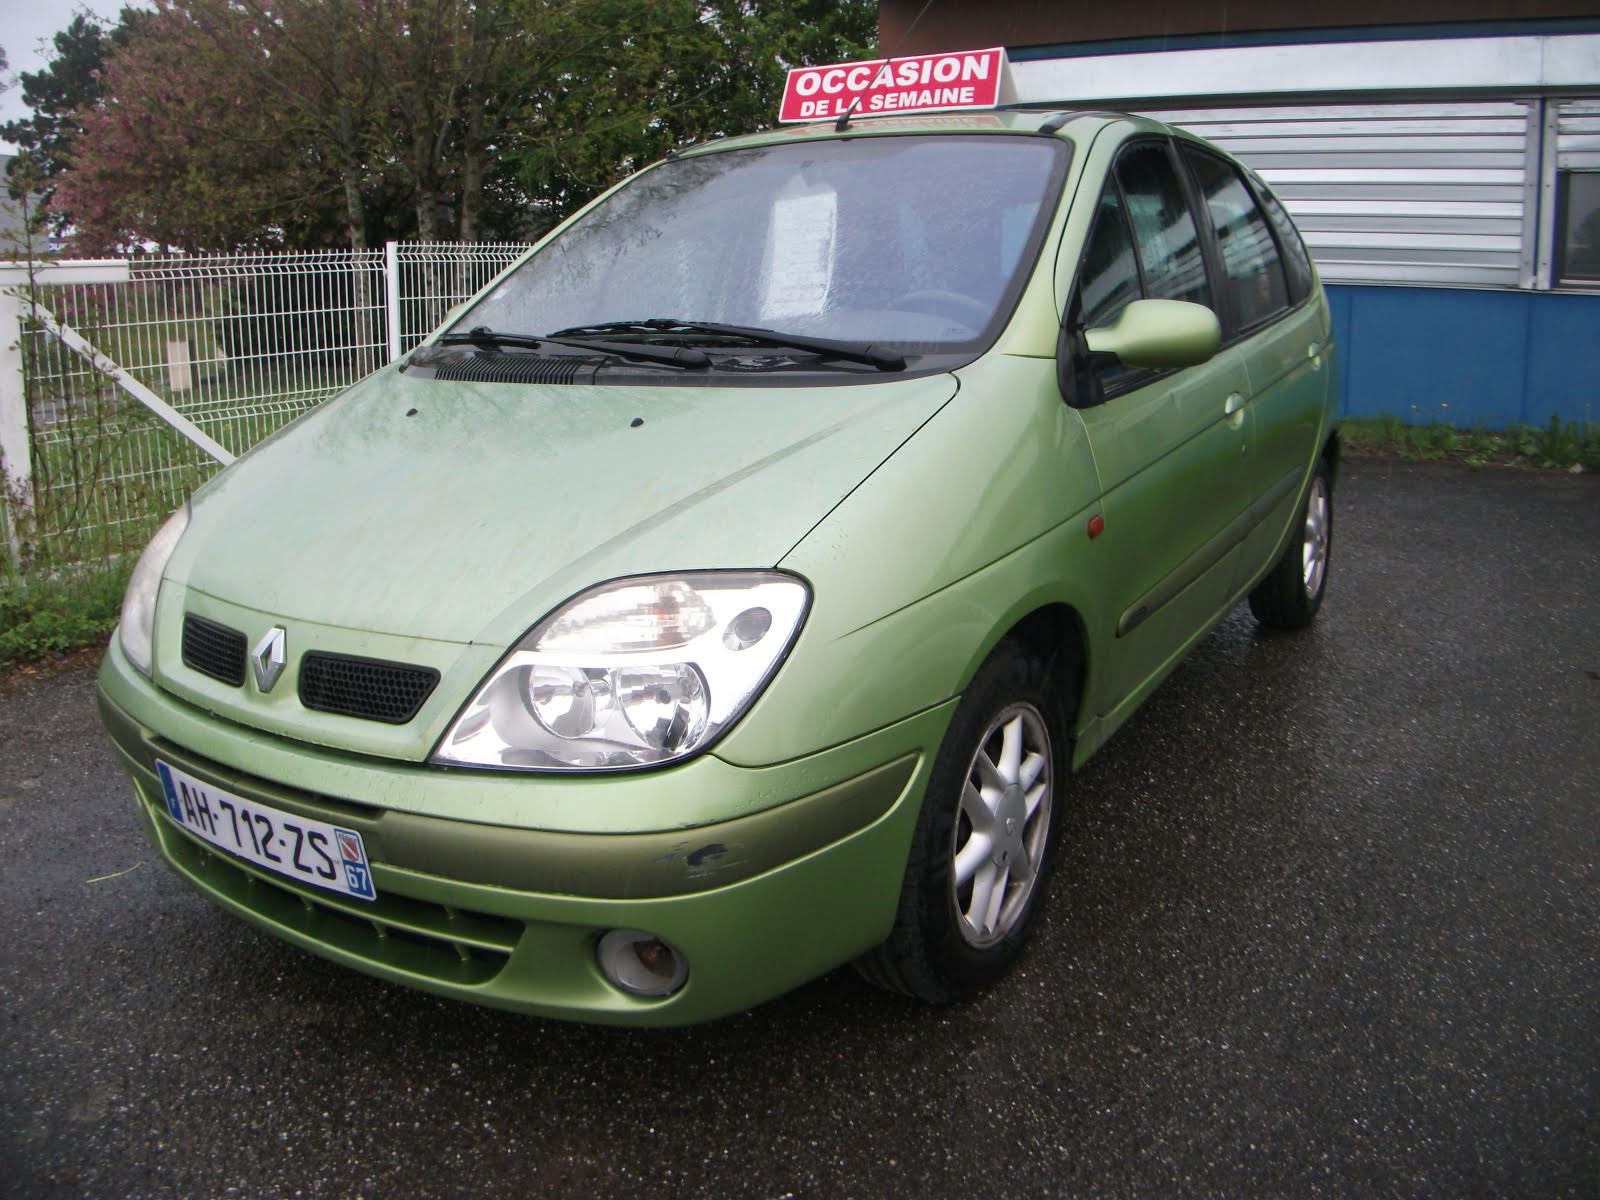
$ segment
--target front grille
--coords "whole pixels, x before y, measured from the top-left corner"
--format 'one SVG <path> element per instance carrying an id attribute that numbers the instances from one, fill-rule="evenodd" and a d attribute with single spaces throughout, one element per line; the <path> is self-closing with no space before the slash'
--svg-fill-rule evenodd
<path id="1" fill-rule="evenodd" d="M 193 614 L 186 614 L 183 622 L 181 655 L 184 665 L 195 671 L 233 686 L 243 686 L 246 675 L 246 637 L 244 633 Z"/>
<path id="2" fill-rule="evenodd" d="M 525 929 L 522 922 L 497 915 L 454 908 L 382 890 L 373 902 L 350 899 L 269 875 L 199 841 L 155 811 L 151 814 L 173 863 L 194 881 L 277 926 L 376 964 L 456 985 L 481 986 L 500 973 Z"/>
<path id="3" fill-rule="evenodd" d="M 414 717 L 440 679 L 438 670 L 353 656 L 313 652 L 302 657 L 299 673 L 299 699 L 305 707 L 318 711 L 393 724 L 404 724 Z"/>

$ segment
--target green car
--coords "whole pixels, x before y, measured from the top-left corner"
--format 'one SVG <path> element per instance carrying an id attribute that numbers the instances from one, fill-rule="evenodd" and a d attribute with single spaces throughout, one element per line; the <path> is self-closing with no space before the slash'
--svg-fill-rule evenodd
<path id="1" fill-rule="evenodd" d="M 1295 629 L 1313 620 L 1326 585 L 1338 451 L 1331 318 L 1313 267 L 1283 207 L 1259 178 L 1204 142 L 1147 119 L 1110 114 L 1001 111 L 830 123 L 714 142 L 672 155 L 614 188 L 552 233 L 419 348 L 254 448 L 174 513 L 139 561 L 99 680 L 103 717 L 134 783 L 138 822 L 172 869 L 219 906 L 302 948 L 381 978 L 522 1013 L 599 1022 L 676 1025 L 742 1010 L 852 960 L 871 981 L 933 1003 L 963 998 L 1007 971 L 1037 917 L 1074 773 L 1241 598 L 1264 625 Z"/>

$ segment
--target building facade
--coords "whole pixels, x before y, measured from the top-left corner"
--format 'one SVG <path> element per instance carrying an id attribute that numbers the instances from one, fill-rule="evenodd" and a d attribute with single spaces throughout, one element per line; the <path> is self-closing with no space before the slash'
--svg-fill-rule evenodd
<path id="1" fill-rule="evenodd" d="M 1402 0 L 1311 8 L 1248 0 L 1159 0 L 1146 4 L 885 0 L 880 6 L 880 45 L 892 55 L 1006 45 L 1018 104 L 1143 111 L 1211 138 L 1259 171 L 1290 209 L 1319 265 L 1335 315 L 1344 359 L 1342 410 L 1351 416 L 1396 415 L 1411 424 L 1442 420 L 1465 426 L 1600 420 L 1600 4 L 1553 0 L 1493 5 L 1470 0 Z"/>

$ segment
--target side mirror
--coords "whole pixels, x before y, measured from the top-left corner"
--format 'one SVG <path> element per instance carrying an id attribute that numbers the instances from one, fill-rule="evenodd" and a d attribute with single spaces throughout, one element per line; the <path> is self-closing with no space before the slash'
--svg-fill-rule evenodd
<path id="1" fill-rule="evenodd" d="M 1205 362 L 1215 355 L 1220 345 L 1221 332 L 1219 320 L 1209 307 L 1189 302 L 1160 299 L 1141 299 L 1127 305 L 1112 324 L 1083 331 L 1084 343 L 1091 354 L 1112 356 L 1127 367 L 1161 369 L 1186 367 Z"/>

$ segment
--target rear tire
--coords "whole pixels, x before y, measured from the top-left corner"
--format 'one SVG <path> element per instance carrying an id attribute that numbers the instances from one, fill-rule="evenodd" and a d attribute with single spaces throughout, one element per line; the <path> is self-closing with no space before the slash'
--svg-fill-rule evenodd
<path id="1" fill-rule="evenodd" d="M 1020 954 L 1044 893 L 1061 818 L 1061 795 L 1069 764 L 1065 713 L 1048 662 L 1010 639 L 1001 642 L 977 673 L 956 710 L 936 758 L 913 837 L 895 923 L 888 940 L 855 961 L 858 970 L 870 983 L 932 1003 L 947 1003 L 969 995 L 1003 975 Z"/>
<path id="2" fill-rule="evenodd" d="M 1299 629 L 1309 625 L 1316 615 L 1326 590 L 1333 535 L 1333 509 L 1331 477 L 1327 462 L 1319 458 L 1297 521 L 1297 533 L 1270 572 L 1249 595 L 1249 605 L 1258 622 L 1272 628 Z"/>

